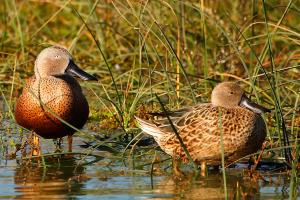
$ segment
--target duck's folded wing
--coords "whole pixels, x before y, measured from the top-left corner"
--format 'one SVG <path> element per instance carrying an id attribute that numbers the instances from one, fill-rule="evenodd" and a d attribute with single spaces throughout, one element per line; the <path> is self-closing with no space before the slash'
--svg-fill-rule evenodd
<path id="1" fill-rule="evenodd" d="M 147 120 L 142 119 L 135 116 L 136 119 L 138 123 L 138 125 L 142 130 L 144 132 L 148 134 L 153 136 L 154 137 L 160 137 L 163 133 L 164 132 L 160 129 L 160 125 L 161 124 L 157 123 Z"/>
<path id="2" fill-rule="evenodd" d="M 200 104 L 190 107 L 186 107 L 178 110 L 165 112 L 166 113 L 152 113 L 153 115 L 158 116 L 159 116 L 159 119 L 152 121 L 141 119 L 137 117 L 136 118 L 138 122 L 140 128 L 146 133 L 152 135 L 156 137 L 160 136 L 163 134 L 169 134 L 174 132 L 171 123 L 173 124 L 176 130 L 178 130 L 179 125 L 180 126 L 181 122 L 185 120 L 185 116 L 188 115 L 194 115 L 196 111 L 197 113 L 197 108 L 200 106 L 206 106 L 206 104 Z"/>
<path id="3" fill-rule="evenodd" d="M 192 107 L 188 107 L 180 109 L 174 111 L 160 112 L 153 112 L 147 113 L 153 116 L 164 117 L 168 117 L 166 116 L 173 117 L 180 117 L 191 110 Z"/>

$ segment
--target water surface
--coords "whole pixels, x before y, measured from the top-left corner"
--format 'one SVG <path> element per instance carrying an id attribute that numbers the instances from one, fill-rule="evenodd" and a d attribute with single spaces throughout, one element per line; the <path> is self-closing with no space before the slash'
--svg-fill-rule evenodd
<path id="1" fill-rule="evenodd" d="M 149 166 L 141 169 L 135 170 L 125 166 L 122 159 L 112 161 L 104 156 L 102 152 L 94 152 L 95 156 L 87 156 L 79 155 L 56 157 L 45 157 L 45 167 L 43 167 L 42 161 L 27 160 L 8 160 L 2 159 L 0 162 L 0 199 L 25 199 L 30 198 L 43 199 L 138 199 L 224 199 L 224 187 L 222 175 L 219 171 L 210 171 L 208 177 L 204 178 L 203 177 L 195 178 L 192 172 L 186 172 L 185 176 L 178 178 L 173 177 L 169 166 L 155 165 L 155 172 L 152 180 L 150 173 Z M 288 176 L 280 173 L 261 172 L 266 181 L 259 179 L 251 179 L 243 173 L 244 165 L 239 165 L 234 168 L 227 169 L 227 185 L 228 193 L 230 198 L 262 199 L 284 199 L 288 198 L 289 184 Z M 42 145 L 45 153 L 52 153 L 54 145 L 51 142 L 43 140 Z M 78 144 L 82 144 L 82 140 L 79 137 L 75 138 L 74 151 L 85 151 L 85 149 L 80 148 Z"/>

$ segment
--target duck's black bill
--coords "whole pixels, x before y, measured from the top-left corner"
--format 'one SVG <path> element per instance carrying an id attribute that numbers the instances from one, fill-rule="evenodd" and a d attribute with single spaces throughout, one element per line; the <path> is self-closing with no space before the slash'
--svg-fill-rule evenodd
<path id="1" fill-rule="evenodd" d="M 95 77 L 87 73 L 79 68 L 73 61 L 74 60 L 70 60 L 70 61 L 67 67 L 66 72 L 67 73 L 70 75 L 77 77 L 83 80 L 93 80 L 97 81 L 98 79 Z"/>
<path id="2" fill-rule="evenodd" d="M 241 101 L 240 100 L 240 105 L 242 105 L 254 112 L 259 114 L 269 112 L 271 112 L 271 110 L 262 106 L 251 101 L 247 96 L 243 95 Z"/>

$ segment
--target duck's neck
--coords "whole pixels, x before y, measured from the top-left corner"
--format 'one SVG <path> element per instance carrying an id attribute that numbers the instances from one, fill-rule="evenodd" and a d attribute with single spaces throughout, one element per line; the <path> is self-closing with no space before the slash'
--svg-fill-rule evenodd
<path id="1" fill-rule="evenodd" d="M 229 109 L 230 108 L 234 108 L 238 106 L 237 104 L 236 106 L 236 104 L 229 101 L 228 102 L 220 101 L 217 99 L 212 99 L 212 101 L 211 101 L 213 106 L 216 107 L 221 107 Z"/>

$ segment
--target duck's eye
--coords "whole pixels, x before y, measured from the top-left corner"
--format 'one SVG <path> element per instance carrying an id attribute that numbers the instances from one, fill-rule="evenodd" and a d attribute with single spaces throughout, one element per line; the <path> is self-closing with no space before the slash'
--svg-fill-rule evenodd
<path id="1" fill-rule="evenodd" d="M 231 90 L 230 94 L 234 94 L 233 90 L 232 92 Z"/>

